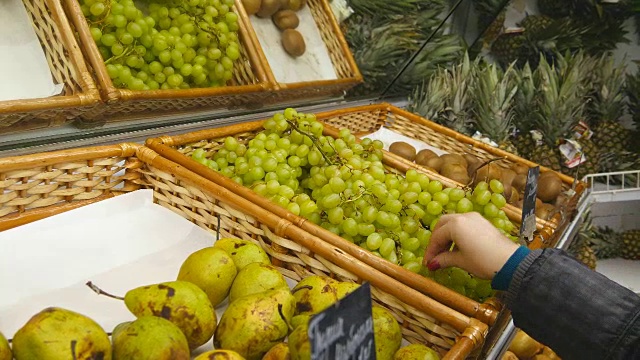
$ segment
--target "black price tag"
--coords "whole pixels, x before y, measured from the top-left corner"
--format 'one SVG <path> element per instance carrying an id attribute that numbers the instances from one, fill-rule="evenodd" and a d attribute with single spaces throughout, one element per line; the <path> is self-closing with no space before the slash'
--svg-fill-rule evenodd
<path id="1" fill-rule="evenodd" d="M 525 246 L 533 240 L 533 234 L 536 229 L 536 215 L 535 217 L 536 206 L 537 186 L 540 170 L 539 165 L 538 167 L 530 168 L 528 172 L 523 202 L 522 217 L 522 221 L 520 231 L 520 243 Z"/>
<path id="2" fill-rule="evenodd" d="M 372 312 L 371 291 L 369 283 L 366 283 L 327 309 L 313 316 L 309 322 L 308 335 L 311 346 L 311 360 L 376 360 Z"/>

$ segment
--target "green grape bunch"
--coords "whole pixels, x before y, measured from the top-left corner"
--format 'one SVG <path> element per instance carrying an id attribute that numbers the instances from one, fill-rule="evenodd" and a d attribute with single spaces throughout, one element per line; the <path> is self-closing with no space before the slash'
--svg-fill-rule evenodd
<path id="1" fill-rule="evenodd" d="M 401 175 L 383 166 L 382 141 L 365 138 L 360 141 L 347 129 L 341 129 L 337 138 L 323 135 L 323 124 L 312 114 L 304 114 L 290 108 L 263 122 L 264 129 L 250 139 L 225 138 L 221 148 L 209 154 L 203 149 L 196 149 L 190 156 L 195 160 L 247 187 L 296 215 L 303 217 L 372 253 L 410 271 L 434 278 L 438 282 L 468 296 L 481 300 L 492 295 L 490 283 L 474 278 L 463 270 L 455 268 L 431 272 L 422 265 L 422 257 L 431 239 L 431 231 L 443 214 L 454 213 L 479 212 L 503 233 L 513 239 L 514 226 L 502 209 L 507 203 L 502 193 L 505 189 L 499 181 L 480 182 L 473 188 L 444 188 L 442 183 L 412 169 Z"/>
<path id="2" fill-rule="evenodd" d="M 81 9 L 87 20 L 93 38 L 106 65 L 107 72 L 116 87 L 134 90 L 185 89 L 200 87 L 218 87 L 227 85 L 232 79 L 234 62 L 240 58 L 240 47 L 238 37 L 239 24 L 237 15 L 232 9 L 234 0 L 150 0 L 143 9 L 131 0 L 80 0 Z"/>

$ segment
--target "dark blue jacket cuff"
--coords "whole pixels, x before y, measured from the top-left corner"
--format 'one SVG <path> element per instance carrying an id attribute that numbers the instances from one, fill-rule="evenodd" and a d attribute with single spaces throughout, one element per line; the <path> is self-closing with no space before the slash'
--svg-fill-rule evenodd
<path id="1" fill-rule="evenodd" d="M 521 245 L 508 260 L 494 277 L 492 281 L 491 285 L 493 289 L 503 291 L 508 289 L 512 278 L 518 266 L 526 256 L 530 253 L 529 249 Z"/>

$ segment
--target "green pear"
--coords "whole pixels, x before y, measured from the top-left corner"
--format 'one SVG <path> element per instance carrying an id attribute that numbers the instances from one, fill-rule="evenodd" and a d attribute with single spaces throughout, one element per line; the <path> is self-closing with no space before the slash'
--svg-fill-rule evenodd
<path id="1" fill-rule="evenodd" d="M 291 321 L 291 325 L 293 329 L 297 328 L 297 327 L 305 324 L 308 323 L 312 315 L 310 314 L 306 314 L 302 315 L 296 315 L 292 317 Z"/>
<path id="2" fill-rule="evenodd" d="M 400 349 L 396 352 L 393 358 L 395 360 L 440 360 L 440 355 L 434 350 L 422 344 L 411 344 Z"/>
<path id="3" fill-rule="evenodd" d="M 280 288 L 243 297 L 232 302 L 222 316 L 215 333 L 214 340 L 214 348 L 233 350 L 249 360 L 258 360 L 272 347 L 284 340 L 290 329 L 290 322 L 294 312 L 295 300 L 287 288 Z"/>
<path id="4" fill-rule="evenodd" d="M 289 335 L 288 340 L 288 344 L 291 360 L 311 360 L 311 345 L 308 336 L 308 318 L 307 321 L 303 323 L 294 329 Z"/>
<path id="5" fill-rule="evenodd" d="M 0 360 L 12 360 L 13 357 L 12 354 L 10 346 L 7 340 L 1 332 L 0 333 Z"/>
<path id="6" fill-rule="evenodd" d="M 400 326 L 392 314 L 387 310 L 378 306 L 373 306 L 372 311 L 376 356 L 377 359 L 392 359 L 394 355 L 400 347 L 402 342 L 402 334 Z"/>
<path id="7" fill-rule="evenodd" d="M 337 290 L 334 286 L 339 282 L 326 276 L 320 276 L 314 275 L 303 279 L 291 290 L 296 300 L 296 315 L 307 314 L 315 314 L 329 307 L 338 300 Z"/>
<path id="8" fill-rule="evenodd" d="M 351 282 L 338 282 L 338 283 L 334 285 L 338 299 L 342 299 L 343 298 L 354 291 L 360 287 L 360 284 L 355 283 Z"/>
<path id="9" fill-rule="evenodd" d="M 283 342 L 276 345 L 269 350 L 264 356 L 261 360 L 289 360 L 291 359 L 289 351 L 288 343 Z"/>
<path id="10" fill-rule="evenodd" d="M 139 287 L 131 290 L 126 293 L 124 300 L 127 307 L 136 317 L 149 316 L 156 316 L 164 318 L 175 324 L 185 335 L 191 349 L 201 346 L 209 340 L 215 332 L 217 319 L 214 308 L 205 292 L 194 284 L 184 281 L 173 281 Z"/>
<path id="11" fill-rule="evenodd" d="M 208 296 L 211 303 L 215 307 L 221 303 L 228 295 L 232 284 L 237 274 L 237 269 L 232 259 L 224 250 L 212 247 L 208 247 L 197 251 L 188 256 L 180 268 L 177 280 L 190 282 L 201 288 Z"/>
<path id="12" fill-rule="evenodd" d="M 229 295 L 229 302 L 232 302 L 241 297 L 258 293 L 282 287 L 289 287 L 283 275 L 274 267 L 270 265 L 259 263 L 251 263 L 244 267 L 238 274 L 232 284 Z"/>
<path id="13" fill-rule="evenodd" d="M 16 360 L 26 360 L 37 359 L 41 360 L 98 359 L 111 360 L 111 347 L 108 335 L 95 321 L 81 314 L 61 308 L 51 307 L 43 310 L 34 316 L 21 328 L 15 334 L 12 341 L 13 355 Z"/>
<path id="14" fill-rule="evenodd" d="M 113 349 L 113 360 L 190 360 L 190 355 L 189 346 L 186 337 L 178 327 L 171 322 L 163 318 L 154 316 L 143 316 L 132 322 L 123 323 L 117 326 L 112 333 Z"/>
<path id="15" fill-rule="evenodd" d="M 271 264 L 268 256 L 264 250 L 257 244 L 251 241 L 231 238 L 218 239 L 214 244 L 214 248 L 219 248 L 227 252 L 231 257 L 238 270 L 239 271 L 247 265 L 251 263 L 257 262 L 265 264 Z"/>
<path id="16" fill-rule="evenodd" d="M 193 360 L 246 360 L 241 355 L 234 351 L 228 350 L 211 350 L 197 356 Z"/>

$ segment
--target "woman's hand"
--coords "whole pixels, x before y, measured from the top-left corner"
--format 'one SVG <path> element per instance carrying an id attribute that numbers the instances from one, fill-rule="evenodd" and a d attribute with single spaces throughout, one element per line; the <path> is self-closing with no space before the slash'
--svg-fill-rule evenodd
<path id="1" fill-rule="evenodd" d="M 459 267 L 482 279 L 492 279 L 517 249 L 519 245 L 510 240 L 477 212 L 470 213 L 445 215 L 441 217 L 432 233 L 431 240 L 424 255 L 423 263 L 432 271 L 442 268 L 454 266 Z M 454 250 L 450 251 L 452 243 L 456 243 Z"/>

